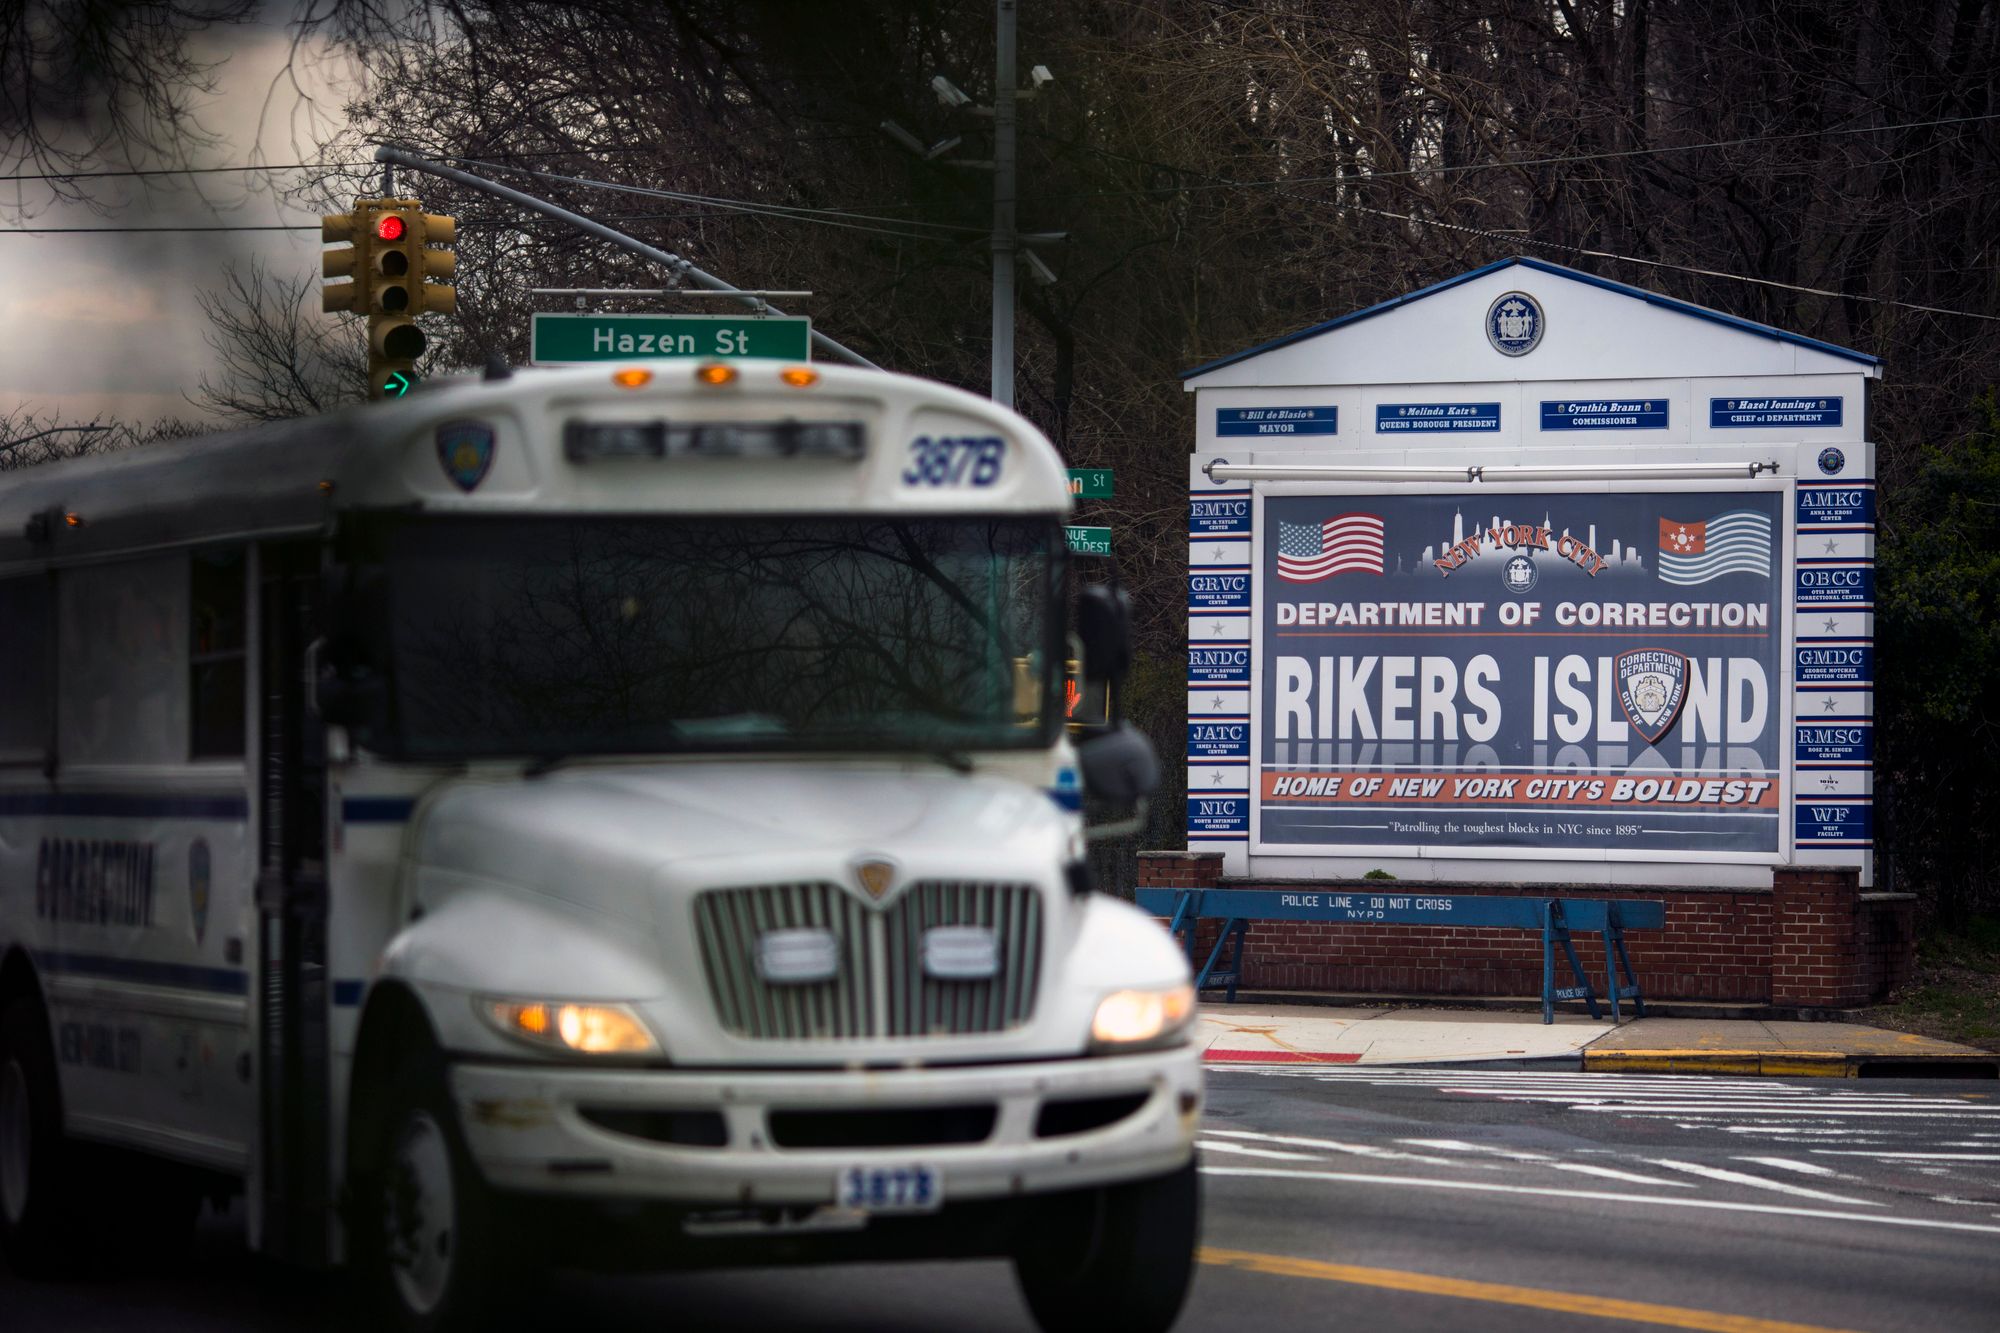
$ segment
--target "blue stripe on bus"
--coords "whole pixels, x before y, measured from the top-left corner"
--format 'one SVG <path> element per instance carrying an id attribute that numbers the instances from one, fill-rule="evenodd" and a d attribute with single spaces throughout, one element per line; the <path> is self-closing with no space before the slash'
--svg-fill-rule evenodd
<path id="1" fill-rule="evenodd" d="M 342 802 L 342 815 L 347 823 L 398 823 L 407 821 L 415 804 L 414 797 L 347 797 Z"/>
<path id="2" fill-rule="evenodd" d="M 63 952 L 46 952 L 40 956 L 48 971 L 184 989 L 236 995 L 248 995 L 248 974 L 242 970 L 100 955 Z"/>
<path id="3" fill-rule="evenodd" d="M 335 979 L 332 988 L 332 1004 L 337 1007 L 353 1007 L 359 1005 L 365 985 L 364 981 L 357 979 Z"/>
<path id="4" fill-rule="evenodd" d="M 193 794 L 78 792 L 0 792 L 0 815 L 189 819 L 239 821 L 248 819 L 248 801 L 242 794 Z"/>

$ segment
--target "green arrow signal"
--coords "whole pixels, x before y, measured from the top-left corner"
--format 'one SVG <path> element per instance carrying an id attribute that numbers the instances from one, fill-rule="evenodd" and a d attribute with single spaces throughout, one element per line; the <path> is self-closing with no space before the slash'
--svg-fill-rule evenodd
<path id="1" fill-rule="evenodd" d="M 385 396 L 395 398 L 406 396 L 418 382 L 418 377 L 406 372 L 393 371 L 384 380 L 382 389 Z"/>

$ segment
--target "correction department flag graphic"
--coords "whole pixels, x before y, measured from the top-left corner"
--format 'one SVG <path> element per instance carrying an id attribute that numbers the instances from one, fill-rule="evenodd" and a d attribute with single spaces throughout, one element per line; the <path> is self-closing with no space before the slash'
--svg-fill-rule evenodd
<path id="1" fill-rule="evenodd" d="M 1384 522 L 1377 514 L 1349 513 L 1329 517 L 1318 526 L 1278 522 L 1278 553 L 1276 572 L 1279 579 L 1296 583 L 1316 582 L 1340 573 L 1370 573 L 1379 575 L 1384 572 Z"/>
<path id="2" fill-rule="evenodd" d="M 1659 520 L 1658 576 L 1665 583 L 1686 586 L 1704 583 L 1731 573 L 1745 573 L 1771 578 L 1772 532 L 1770 516 L 1753 511 L 1729 511 L 1702 521 Z"/>

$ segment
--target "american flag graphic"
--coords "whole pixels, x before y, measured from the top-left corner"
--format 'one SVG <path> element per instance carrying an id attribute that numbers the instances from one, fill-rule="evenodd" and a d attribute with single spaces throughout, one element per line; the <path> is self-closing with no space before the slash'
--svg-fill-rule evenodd
<path id="1" fill-rule="evenodd" d="M 1334 515 L 1317 526 L 1278 522 L 1277 576 L 1282 580 L 1297 583 L 1316 582 L 1340 573 L 1362 572 L 1380 575 L 1384 572 L 1384 525 L 1380 516 L 1360 513 Z"/>

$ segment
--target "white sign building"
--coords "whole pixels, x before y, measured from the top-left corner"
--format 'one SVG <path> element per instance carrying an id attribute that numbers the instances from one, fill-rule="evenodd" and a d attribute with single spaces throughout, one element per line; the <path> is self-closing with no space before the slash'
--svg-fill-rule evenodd
<path id="1" fill-rule="evenodd" d="M 1532 259 L 1514 258 L 1188 371 L 1198 421 L 1190 477 L 1188 846 L 1223 851 L 1225 874 L 1334 879 L 1381 869 L 1406 880 L 1768 885 L 1776 865 L 1872 866 L 1874 451 L 1867 439 L 1868 386 L 1883 373 L 1877 358 Z"/>

